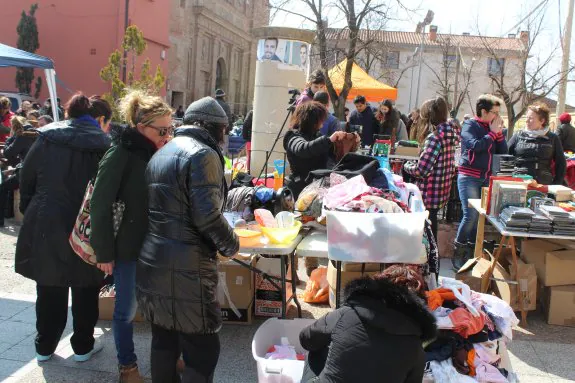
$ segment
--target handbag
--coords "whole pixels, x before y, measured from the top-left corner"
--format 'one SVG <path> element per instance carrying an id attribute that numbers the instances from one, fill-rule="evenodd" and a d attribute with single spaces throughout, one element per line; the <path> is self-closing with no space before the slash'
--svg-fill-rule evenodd
<path id="1" fill-rule="evenodd" d="M 90 225 L 90 203 L 94 189 L 95 179 L 91 179 L 88 183 L 84 197 L 74 226 L 71 234 L 69 238 L 69 242 L 74 252 L 85 262 L 91 265 L 96 265 L 97 261 L 95 253 L 90 243 L 91 226 Z M 111 208 L 113 212 L 113 224 L 114 236 L 116 237 L 122 221 L 125 208 L 125 202 L 118 200 L 112 204 Z"/>

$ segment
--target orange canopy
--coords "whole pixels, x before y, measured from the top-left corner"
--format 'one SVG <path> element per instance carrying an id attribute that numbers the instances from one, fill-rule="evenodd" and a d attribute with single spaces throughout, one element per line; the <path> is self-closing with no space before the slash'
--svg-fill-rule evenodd
<path id="1" fill-rule="evenodd" d="M 354 61 L 352 69 L 351 77 L 353 85 L 348 94 L 348 99 L 353 99 L 355 96 L 360 95 L 365 96 L 368 102 L 379 102 L 385 99 L 397 100 L 397 89 L 380 82 L 370 76 L 358 65 Z M 346 59 L 328 71 L 329 77 L 335 89 L 339 93 L 343 87 L 345 75 L 345 69 L 347 61 Z"/>

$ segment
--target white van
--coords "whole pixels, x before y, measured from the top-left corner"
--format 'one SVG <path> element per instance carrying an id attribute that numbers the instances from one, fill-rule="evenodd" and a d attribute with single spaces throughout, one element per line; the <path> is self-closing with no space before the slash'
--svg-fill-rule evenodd
<path id="1" fill-rule="evenodd" d="M 21 105 L 23 101 L 31 101 L 29 102 L 34 103 L 37 101 L 33 97 L 27 94 L 23 93 L 8 92 L 2 91 L 0 89 L 0 96 L 4 96 L 6 97 L 10 100 L 11 104 L 11 108 L 12 112 L 15 112 L 20 109 Z"/>

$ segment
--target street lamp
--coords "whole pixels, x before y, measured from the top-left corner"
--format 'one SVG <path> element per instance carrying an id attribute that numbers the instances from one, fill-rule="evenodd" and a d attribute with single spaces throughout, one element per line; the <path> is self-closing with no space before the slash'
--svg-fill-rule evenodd
<path id="1" fill-rule="evenodd" d="M 433 20 L 434 12 L 428 9 L 425 19 L 420 23 L 418 23 L 417 30 L 421 32 L 421 42 L 419 52 L 419 62 L 418 77 L 416 97 L 415 102 L 416 106 L 419 105 L 419 100 L 420 84 L 422 69 L 422 62 L 424 46 L 425 30 L 426 25 L 430 25 Z"/>

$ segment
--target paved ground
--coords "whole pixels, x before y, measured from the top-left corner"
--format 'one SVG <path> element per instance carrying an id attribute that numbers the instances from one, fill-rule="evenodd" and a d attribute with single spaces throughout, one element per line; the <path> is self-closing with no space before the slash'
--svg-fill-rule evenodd
<path id="1" fill-rule="evenodd" d="M 73 352 L 70 347 L 71 321 L 53 359 L 39 366 L 34 358 L 35 314 L 35 284 L 15 274 L 13 270 L 14 251 L 18 227 L 10 224 L 6 229 L 0 229 L 0 382 L 96 382 L 101 383 L 117 381 L 115 352 L 110 322 L 100 321 L 95 333 L 105 344 L 104 350 L 90 361 L 83 364 L 75 363 L 72 359 Z M 554 383 L 575 382 L 575 328 L 548 326 L 540 315 L 530 312 L 528 329 L 517 329 L 514 340 L 510 347 L 511 364 L 523 383 Z M 216 382 L 234 383 L 257 382 L 256 365 L 251 355 L 251 342 L 253 335 L 263 320 L 256 320 L 252 326 L 225 326 L 220 334 L 222 346 L 222 351 L 216 373 Z M 147 324 L 139 323 L 136 327 L 134 337 L 141 371 L 149 380 L 149 348 L 151 336 Z M 325 307 L 314 307 L 304 304 L 305 317 L 319 317 L 329 310 Z M 293 315 L 295 310 L 291 310 L 289 314 Z M 451 276 L 447 271 L 444 276 Z"/>

